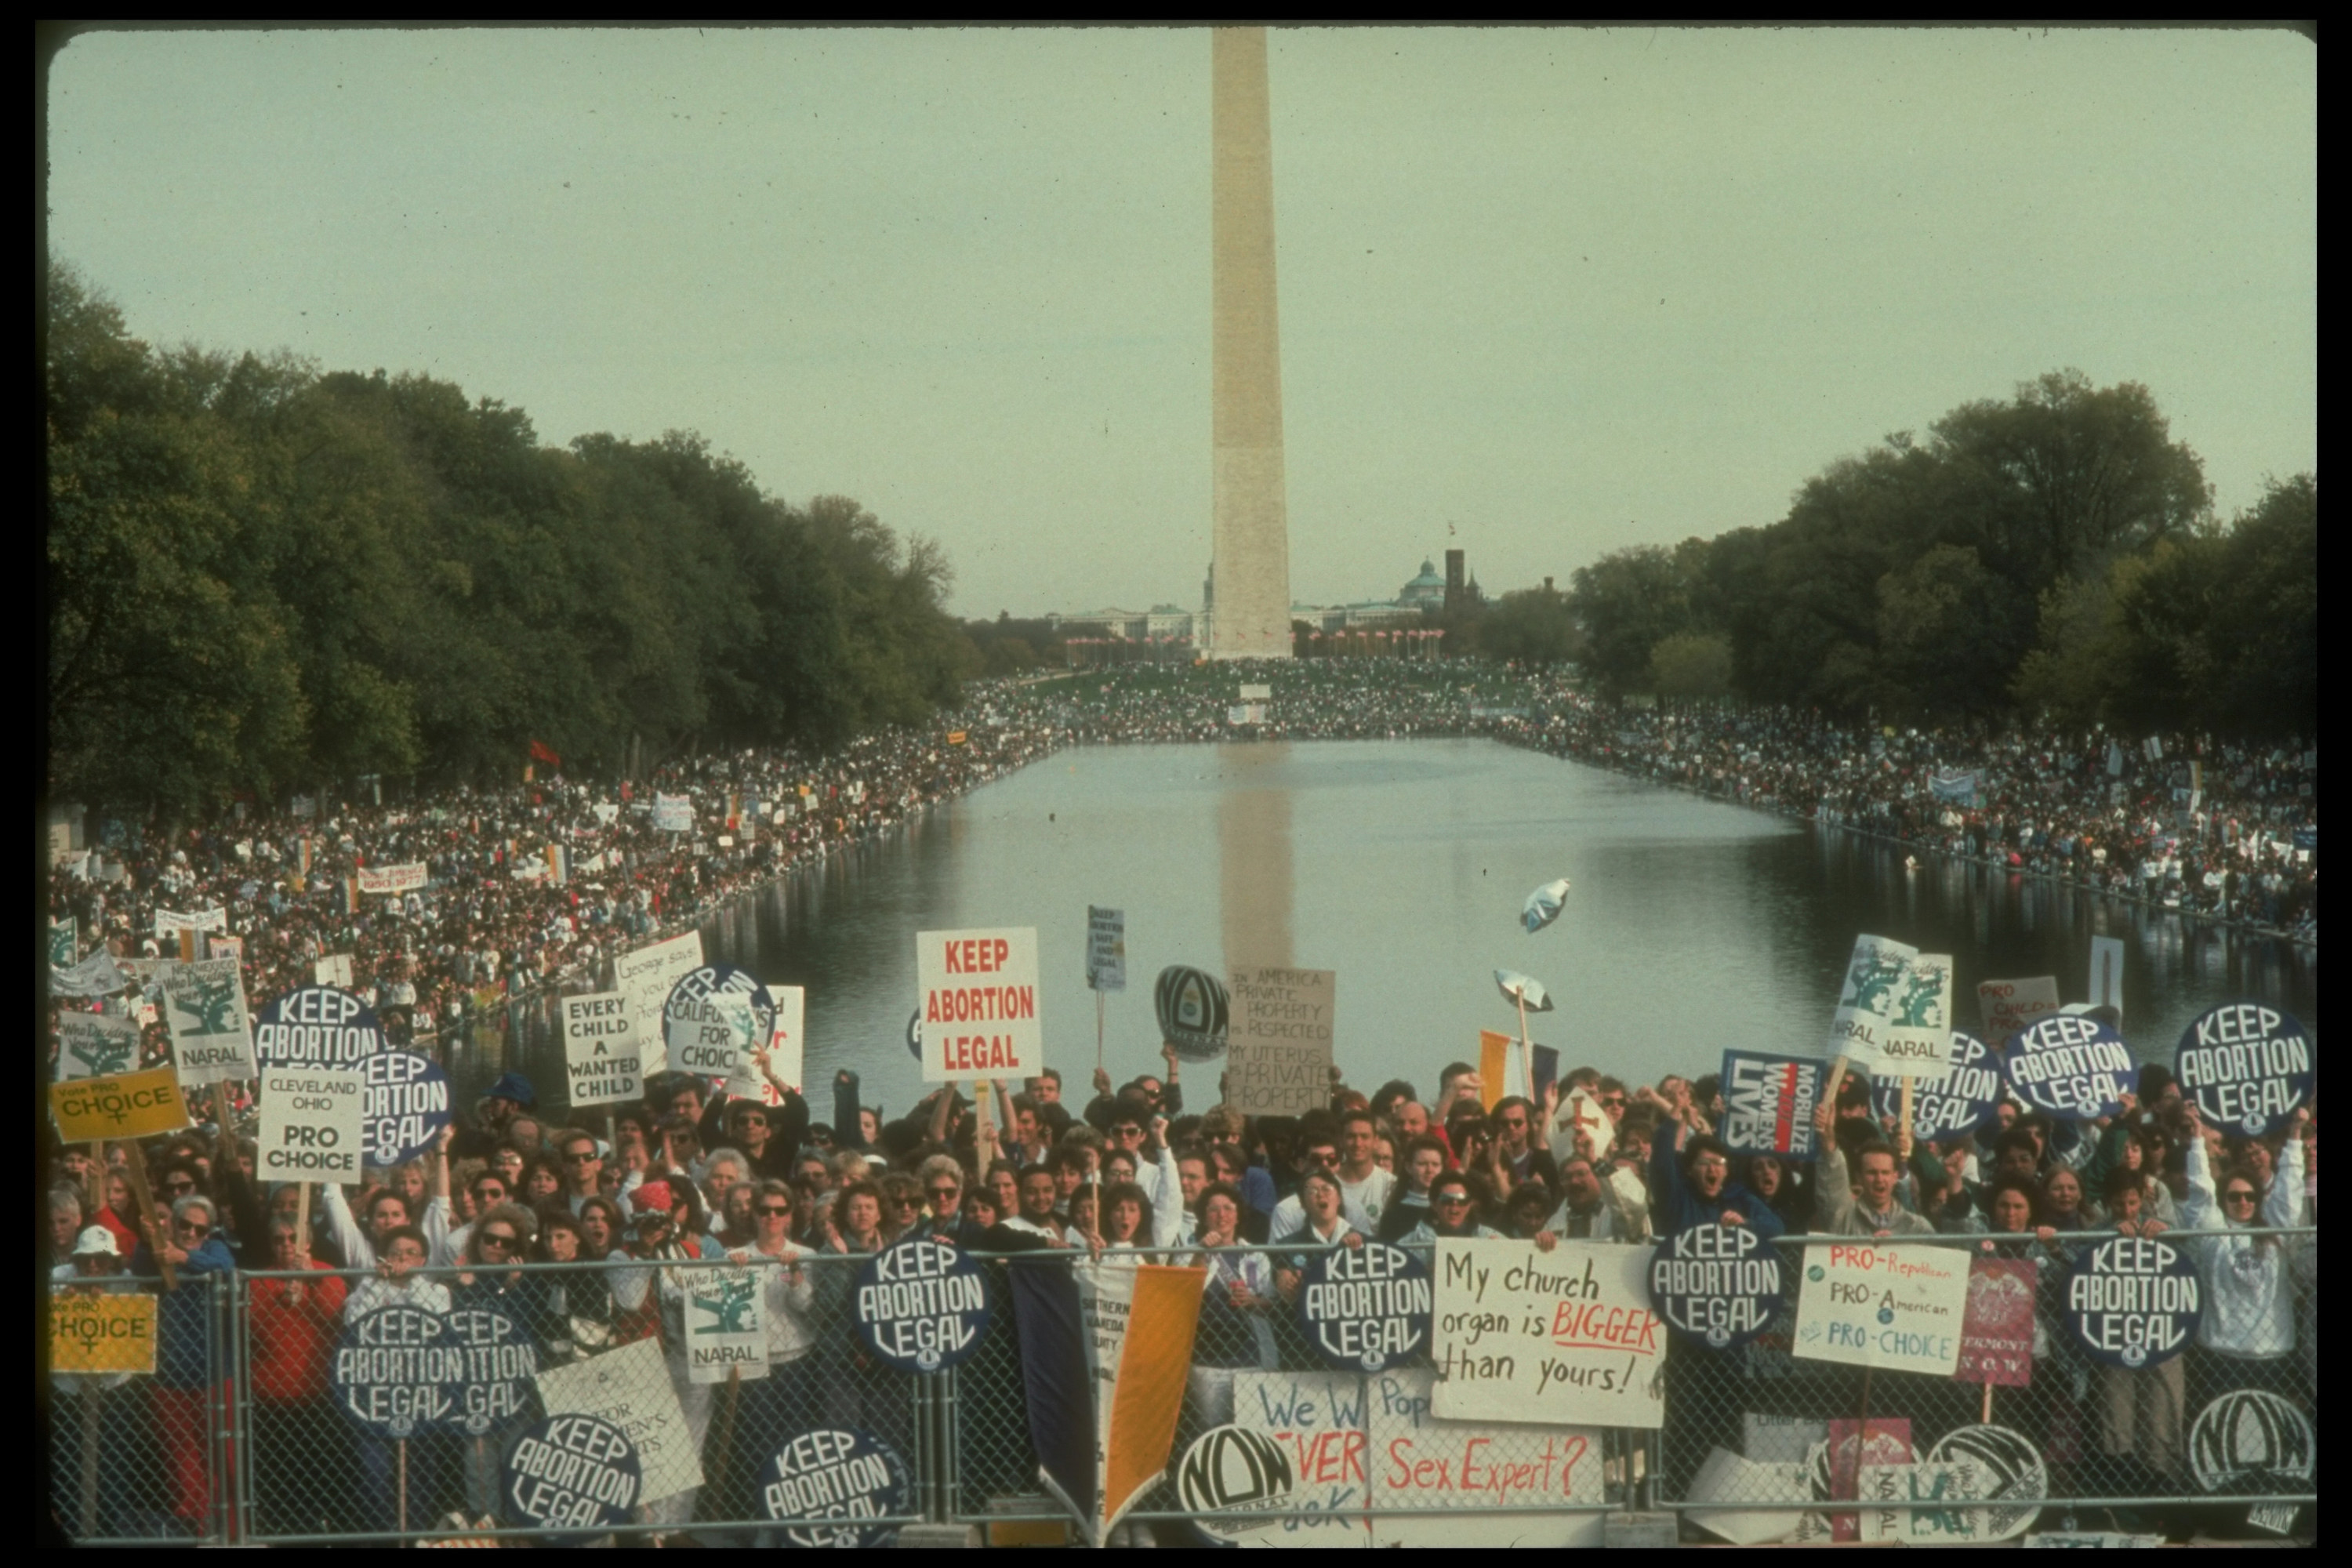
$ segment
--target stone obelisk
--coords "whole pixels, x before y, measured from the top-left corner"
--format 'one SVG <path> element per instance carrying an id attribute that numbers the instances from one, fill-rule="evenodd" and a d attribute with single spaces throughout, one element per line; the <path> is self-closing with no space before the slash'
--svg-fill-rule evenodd
<path id="1" fill-rule="evenodd" d="M 1266 40 L 1263 27 L 1213 28 L 1213 499 L 1215 593 L 1209 654 L 1215 658 L 1289 658 L 1291 649 Z"/>

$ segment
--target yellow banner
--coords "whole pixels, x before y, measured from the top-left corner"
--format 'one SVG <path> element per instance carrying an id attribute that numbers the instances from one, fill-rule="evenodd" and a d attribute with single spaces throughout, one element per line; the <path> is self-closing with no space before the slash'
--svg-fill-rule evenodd
<path id="1" fill-rule="evenodd" d="M 190 1125 L 174 1068 L 167 1066 L 145 1071 L 55 1083 L 49 1089 L 51 1114 L 63 1141 L 68 1142 L 138 1138 L 181 1130 Z"/>
<path id="2" fill-rule="evenodd" d="M 52 1372 L 64 1373 L 154 1373 L 157 1298 L 142 1292 L 68 1290 L 50 1299 L 50 1350 Z"/>
<path id="3" fill-rule="evenodd" d="M 1507 1082 L 1509 1048 L 1515 1042 L 1515 1037 L 1493 1031 L 1480 1030 L 1480 1072 L 1484 1108 L 1490 1112 L 1497 1102 L 1512 1091 Z"/>

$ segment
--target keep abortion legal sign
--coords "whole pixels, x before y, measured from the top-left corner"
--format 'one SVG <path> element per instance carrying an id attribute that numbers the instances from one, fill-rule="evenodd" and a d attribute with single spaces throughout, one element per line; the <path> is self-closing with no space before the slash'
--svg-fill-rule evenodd
<path id="1" fill-rule="evenodd" d="M 1034 1075 L 1044 1065 L 1042 1026 L 1037 1001 L 1038 952 L 1034 927 L 919 932 L 917 939 L 923 1070 L 925 1081 L 955 1081 Z"/>

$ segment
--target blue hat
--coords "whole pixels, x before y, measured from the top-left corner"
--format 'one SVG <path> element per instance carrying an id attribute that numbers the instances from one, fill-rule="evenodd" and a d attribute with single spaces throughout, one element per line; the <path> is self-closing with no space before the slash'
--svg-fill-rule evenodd
<path id="1" fill-rule="evenodd" d="M 530 1080 L 521 1074 L 509 1071 L 500 1076 L 488 1091 L 489 1097 L 510 1100 L 527 1109 L 535 1108 L 535 1091 Z"/>

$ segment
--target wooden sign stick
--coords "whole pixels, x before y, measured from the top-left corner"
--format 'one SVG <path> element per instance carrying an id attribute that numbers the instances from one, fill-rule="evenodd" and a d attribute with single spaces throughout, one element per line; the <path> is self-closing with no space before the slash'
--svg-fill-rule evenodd
<path id="1" fill-rule="evenodd" d="M 163 1252 L 167 1239 L 154 1237 L 153 1203 L 142 1156 L 136 1142 L 127 1144 L 126 1176 L 131 1187 L 136 1213 L 133 1217 L 139 1236 L 147 1243 L 167 1289 L 176 1289 L 174 1267 Z"/>
<path id="2" fill-rule="evenodd" d="M 1518 1014 L 1524 1087 L 1526 1097 L 1532 1106 L 1534 1100 L 1531 1046 L 1528 1038 L 1525 996 L 1523 989 L 1515 994 Z"/>

